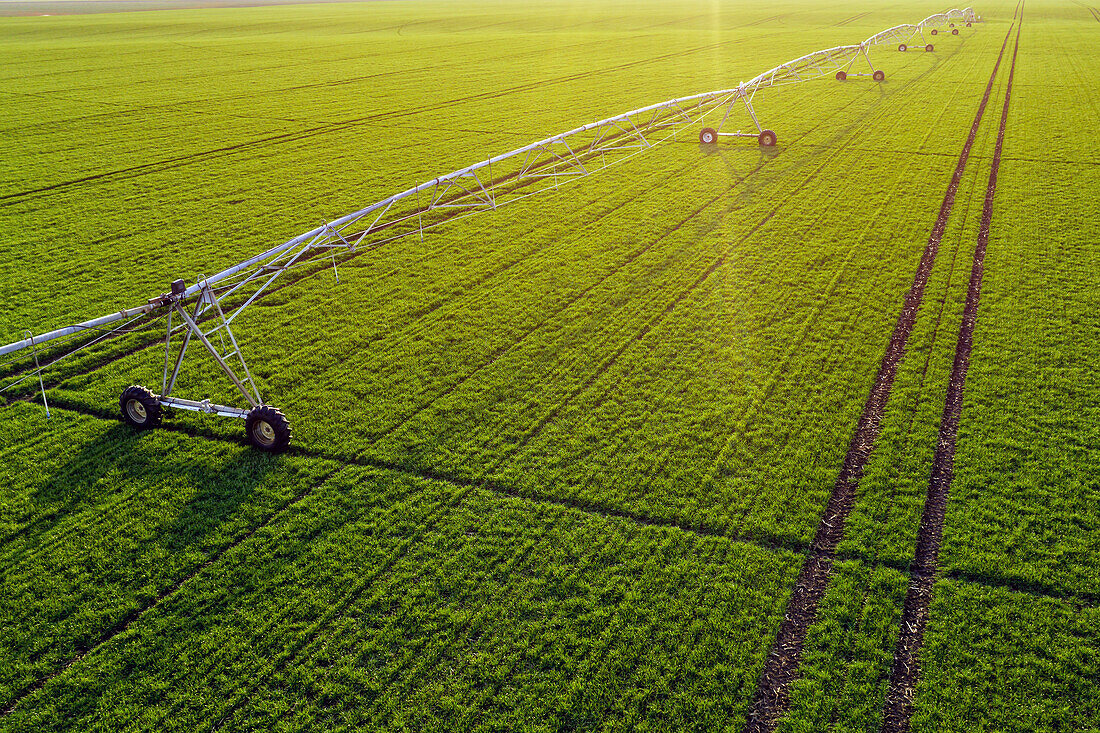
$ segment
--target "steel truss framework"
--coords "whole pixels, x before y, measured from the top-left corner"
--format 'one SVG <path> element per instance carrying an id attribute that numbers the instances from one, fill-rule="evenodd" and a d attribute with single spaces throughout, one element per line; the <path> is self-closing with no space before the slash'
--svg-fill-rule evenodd
<path id="1" fill-rule="evenodd" d="M 231 328 L 233 321 L 282 275 L 299 268 L 326 269 L 362 252 L 410 236 L 424 237 L 424 232 L 452 220 L 503 206 L 611 167 L 713 117 L 722 116 L 716 128 L 704 128 L 700 140 L 710 143 L 721 136 L 756 137 L 764 147 L 776 144 L 776 135 L 761 126 L 752 103 L 757 91 L 824 77 L 871 76 L 881 81 L 885 74 L 871 63 L 870 49 L 881 44 L 909 41 L 954 23 L 976 21 L 972 8 L 933 15 L 914 25 L 899 25 L 876 34 L 861 43 L 817 51 L 779 65 L 733 88 L 673 99 L 584 125 L 429 180 L 291 239 L 209 277 L 200 276 L 192 286 L 176 281 L 171 292 L 150 299 L 146 304 L 1 346 L 0 357 L 32 346 L 35 357 L 44 343 L 127 320 L 168 313 L 168 326 L 165 339 L 165 365 L 161 394 L 156 396 L 162 405 L 242 418 L 264 404 Z M 209 353 L 252 408 L 248 410 L 171 396 L 179 373 L 193 340 Z M 743 104 L 757 132 L 721 132 L 736 107 Z M 862 59 L 871 70 L 865 74 L 851 71 Z M 183 334 L 177 350 L 173 350 L 173 336 Z M 185 306 L 193 301 L 192 313 Z"/>

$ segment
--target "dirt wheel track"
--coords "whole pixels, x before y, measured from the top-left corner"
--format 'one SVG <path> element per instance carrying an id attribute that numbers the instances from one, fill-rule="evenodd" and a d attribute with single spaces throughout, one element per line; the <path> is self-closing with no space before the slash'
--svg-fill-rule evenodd
<path id="1" fill-rule="evenodd" d="M 816 611 L 828 588 L 836 549 L 843 537 L 845 522 L 852 509 L 859 480 L 873 451 L 896 373 L 921 306 L 925 286 L 931 273 L 962 177 L 1012 31 L 1011 25 L 1002 45 L 922 257 L 859 421 L 853 435 L 840 473 L 834 486 L 814 538 L 809 555 L 797 579 L 776 639 L 768 656 L 743 730 L 747 733 L 771 733 L 788 710 L 791 683 L 798 678 L 803 646 L 809 629 L 816 617 Z"/>
<path id="2" fill-rule="evenodd" d="M 932 598 L 948 498 L 953 477 L 953 467 L 964 392 L 984 272 L 984 263 L 992 217 L 992 211 L 1011 95 L 1022 21 L 1022 8 L 1018 8 L 1019 17 L 1013 54 L 973 261 L 971 276 L 946 397 L 926 500 L 920 523 L 911 580 L 904 604 L 898 639 L 883 716 L 883 733 L 908 733 L 914 707 L 915 689 L 920 673 L 920 653 Z"/>

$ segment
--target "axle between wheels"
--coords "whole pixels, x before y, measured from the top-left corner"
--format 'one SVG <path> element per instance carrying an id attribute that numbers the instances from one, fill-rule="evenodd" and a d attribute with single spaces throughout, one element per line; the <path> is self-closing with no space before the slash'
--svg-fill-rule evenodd
<path id="1" fill-rule="evenodd" d="M 245 419 L 245 433 L 249 444 L 260 450 L 276 453 L 284 451 L 288 447 L 291 437 L 291 429 L 288 419 L 280 410 L 269 405 L 260 404 L 247 410 L 212 404 L 207 400 L 200 402 L 175 398 L 163 398 L 143 386 L 134 385 L 126 388 L 120 395 L 120 410 L 123 421 L 136 429 L 143 430 L 156 428 L 162 421 L 164 407 L 172 407 L 241 418 Z"/>
<path id="2" fill-rule="evenodd" d="M 874 81 L 879 82 L 884 81 L 885 77 L 885 73 L 882 69 L 873 71 L 871 74 L 861 73 L 852 73 L 843 71 L 836 71 L 835 78 L 839 81 L 844 81 L 851 77 L 861 77 L 870 76 Z"/>
<path id="3" fill-rule="evenodd" d="M 759 145 L 763 147 L 774 147 L 777 142 L 777 134 L 771 130 L 763 130 L 758 134 L 754 135 L 750 133 L 721 133 L 710 127 L 706 127 L 701 130 L 699 138 L 700 142 L 708 145 L 716 143 L 719 136 L 744 137 L 753 137 L 757 139 Z"/>

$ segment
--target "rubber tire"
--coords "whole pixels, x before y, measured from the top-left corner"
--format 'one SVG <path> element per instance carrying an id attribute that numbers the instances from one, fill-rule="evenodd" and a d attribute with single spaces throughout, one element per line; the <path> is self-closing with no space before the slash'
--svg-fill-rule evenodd
<path id="1" fill-rule="evenodd" d="M 717 143 L 718 136 L 717 132 L 712 128 L 706 127 L 701 130 L 699 138 L 700 143 L 710 145 Z"/>
<path id="2" fill-rule="evenodd" d="M 953 28 L 955 27 L 955 23 L 951 23 L 950 22 L 949 27 Z"/>
<path id="3" fill-rule="evenodd" d="M 845 81 L 847 77 L 846 72 L 842 71 L 838 71 L 836 74 L 836 79 L 839 81 Z"/>
<path id="4" fill-rule="evenodd" d="M 930 52 L 934 51 L 934 47 L 933 44 L 930 44 L 926 45 L 925 50 L 926 52 Z"/>
<path id="5" fill-rule="evenodd" d="M 249 444 L 258 449 L 267 452 L 278 453 L 284 451 L 288 447 L 291 437 L 291 430 L 289 422 L 283 413 L 278 409 L 268 405 L 259 405 L 251 410 L 247 415 L 245 423 L 246 436 Z M 267 430 L 263 430 L 266 424 Z"/>
<path id="6" fill-rule="evenodd" d="M 966 25 L 967 28 L 971 27 L 971 23 L 969 22 L 967 22 Z"/>
<path id="7" fill-rule="evenodd" d="M 765 129 L 758 134 L 758 144 L 762 147 L 774 147 L 777 142 L 777 136 L 775 132 L 771 130 Z"/>
<path id="8" fill-rule="evenodd" d="M 952 35 L 956 35 L 956 37 L 959 33 L 958 29 L 953 29 L 952 31 Z"/>
<path id="9" fill-rule="evenodd" d="M 885 78 L 885 72 L 882 70 L 876 70 L 872 76 L 873 80 L 877 82 L 882 82 Z"/>
<path id="10" fill-rule="evenodd" d="M 930 34 L 934 36 L 938 34 L 938 30 L 934 29 L 932 29 Z"/>
<path id="11" fill-rule="evenodd" d="M 898 52 L 903 52 L 907 51 L 907 45 L 905 44 L 900 44 L 898 48 Z"/>
<path id="12" fill-rule="evenodd" d="M 141 430 L 156 428 L 162 422 L 163 412 L 159 397 L 143 386 L 133 385 L 128 387 L 121 393 L 119 403 L 122 420 L 132 427 Z M 133 410 L 127 410 L 128 406 L 131 402 L 135 403 Z M 141 411 L 145 416 L 143 420 L 141 417 Z"/>

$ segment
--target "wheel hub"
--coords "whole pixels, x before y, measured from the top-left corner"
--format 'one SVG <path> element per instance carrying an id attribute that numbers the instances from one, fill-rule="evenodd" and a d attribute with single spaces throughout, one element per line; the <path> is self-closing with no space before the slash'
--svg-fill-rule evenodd
<path id="1" fill-rule="evenodd" d="M 257 442 L 267 446 L 273 445 L 276 439 L 276 432 L 271 424 L 263 420 L 258 420 L 253 428 L 253 435 Z"/>
<path id="2" fill-rule="evenodd" d="M 147 413 L 144 406 L 138 399 L 131 399 L 127 401 L 126 408 L 128 414 L 136 423 L 144 423 L 147 419 Z"/>

